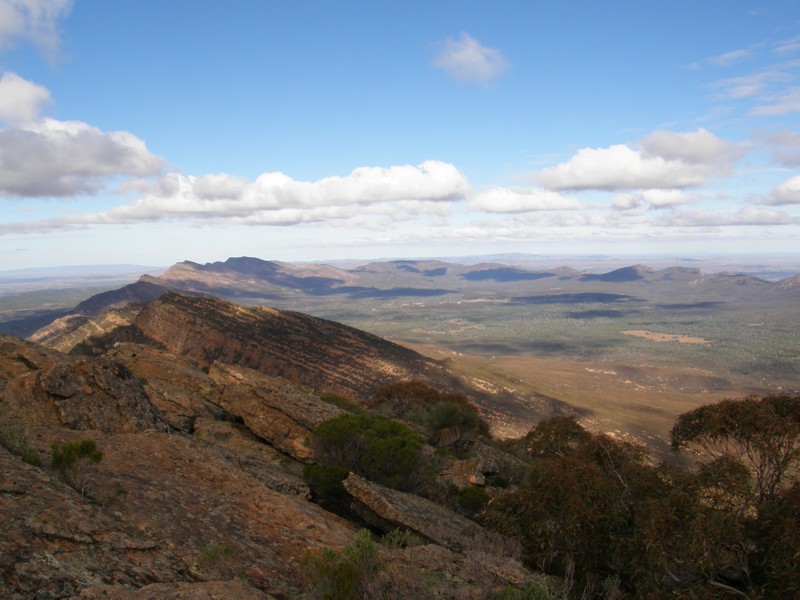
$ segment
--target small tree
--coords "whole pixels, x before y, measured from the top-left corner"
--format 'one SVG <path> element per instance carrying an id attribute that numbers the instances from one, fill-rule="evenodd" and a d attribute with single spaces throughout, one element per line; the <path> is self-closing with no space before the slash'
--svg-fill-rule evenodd
<path id="1" fill-rule="evenodd" d="M 90 439 L 68 442 L 64 444 L 54 443 L 51 447 L 51 468 L 60 473 L 66 483 L 84 495 L 86 484 L 90 481 L 86 470 L 90 465 L 99 463 L 102 457 L 102 452 L 98 449 L 94 440 Z"/>
<path id="2" fill-rule="evenodd" d="M 797 480 L 797 469 L 800 462 L 800 397 L 787 394 L 762 397 L 752 396 L 739 399 L 730 399 L 697 408 L 681 415 L 671 431 L 671 442 L 674 450 L 693 449 L 705 454 L 713 460 L 725 457 L 744 464 L 753 474 L 753 483 L 757 501 L 759 505 L 774 497 L 779 490 Z"/>

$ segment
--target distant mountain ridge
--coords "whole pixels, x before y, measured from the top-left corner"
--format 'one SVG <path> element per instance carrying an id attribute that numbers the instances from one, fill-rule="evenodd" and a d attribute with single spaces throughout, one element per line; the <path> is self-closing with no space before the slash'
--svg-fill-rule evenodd
<path id="1" fill-rule="evenodd" d="M 567 267 L 562 267 L 538 271 L 492 263 L 466 264 L 429 260 L 402 260 L 371 263 L 348 269 L 322 264 L 298 265 L 249 257 L 233 257 L 223 261 L 203 264 L 187 261 L 175 264 L 160 276 L 144 275 L 135 283 L 91 297 L 70 311 L 56 311 L 30 319 L 0 324 L 0 331 L 26 337 L 47 326 L 48 322 L 67 316 L 96 316 L 107 310 L 133 303 L 150 302 L 170 290 L 191 295 L 211 295 L 247 305 L 265 304 L 282 308 L 294 308 L 297 303 L 369 299 L 418 298 L 492 298 L 502 300 L 520 298 L 526 303 L 545 303 L 557 301 L 559 294 L 570 294 L 569 298 L 604 298 L 603 294 L 653 299 L 663 304 L 723 302 L 757 297 L 762 294 L 798 294 L 800 275 L 774 282 L 749 275 L 724 273 L 704 274 L 697 268 L 673 267 L 658 270 L 642 265 L 629 266 L 598 274 L 586 273 Z"/>

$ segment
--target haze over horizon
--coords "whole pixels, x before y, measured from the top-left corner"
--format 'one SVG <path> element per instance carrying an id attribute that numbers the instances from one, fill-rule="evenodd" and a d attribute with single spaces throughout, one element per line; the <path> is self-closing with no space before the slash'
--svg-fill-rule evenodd
<path id="1" fill-rule="evenodd" d="M 794 0 L 647 4 L 631 1 L 586 5 L 578 2 L 326 3 L 130 1 L 109 3 L 63 0 L 0 1 L 0 270 L 68 265 L 125 264 L 169 265 L 184 260 L 209 262 L 245 255 L 289 262 L 513 253 L 748 256 L 797 252 L 800 235 L 800 6 Z"/>

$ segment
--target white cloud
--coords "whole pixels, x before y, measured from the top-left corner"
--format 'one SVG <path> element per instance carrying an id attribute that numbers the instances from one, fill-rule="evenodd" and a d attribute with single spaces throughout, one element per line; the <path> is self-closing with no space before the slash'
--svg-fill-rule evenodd
<path id="1" fill-rule="evenodd" d="M 142 140 L 127 132 L 105 132 L 82 122 L 63 122 L 48 118 L 18 126 L 8 126 L 0 130 L 0 194 L 12 196 L 35 197 L 69 196 L 96 192 L 104 188 L 110 179 L 119 176 L 148 176 L 157 174 L 162 168 L 162 159 L 150 153 Z"/>
<path id="2" fill-rule="evenodd" d="M 432 64 L 441 69 L 454 80 L 467 83 L 476 83 L 482 85 L 487 85 L 507 69 L 507 62 L 499 50 L 487 47 L 482 45 L 466 33 L 462 33 L 458 39 L 449 38 L 440 44 L 439 52 L 433 59 Z"/>
<path id="3" fill-rule="evenodd" d="M 713 176 L 725 174 L 730 170 L 730 163 L 743 154 L 743 150 L 734 144 L 721 140 L 706 130 L 700 129 L 695 132 L 681 133 L 657 131 L 640 141 L 641 151 L 626 145 L 616 145 L 606 148 L 585 148 L 580 150 L 568 161 L 541 171 L 536 178 L 544 187 L 553 190 L 571 190 L 678 189 L 705 184 Z"/>
<path id="4" fill-rule="evenodd" d="M 707 62 L 719 67 L 726 67 L 745 59 L 750 58 L 753 54 L 751 50 L 744 49 L 740 49 L 718 55 L 707 59 Z"/>
<path id="5" fill-rule="evenodd" d="M 518 190 L 496 187 L 484 191 L 472 197 L 468 205 L 471 210 L 495 213 L 516 213 L 557 210 L 574 210 L 582 207 L 578 201 L 553 192 L 539 189 Z"/>
<path id="6" fill-rule="evenodd" d="M 59 21 L 67 16 L 71 10 L 73 4 L 72 0 L 0 0 L 0 48 L 8 48 L 13 46 L 17 40 L 25 40 L 34 44 L 45 57 L 52 61 L 56 59 L 58 55 L 60 40 L 58 27 Z"/>
<path id="7" fill-rule="evenodd" d="M 795 37 L 777 42 L 773 49 L 776 53 L 783 54 L 794 52 L 800 50 L 800 36 L 795 36 Z"/>
<path id="8" fill-rule="evenodd" d="M 224 173 L 218 174 L 211 174 L 198 177 L 193 181 L 193 190 L 197 198 L 204 200 L 213 200 L 236 199 L 241 198 L 247 187 L 248 183 L 245 179 L 229 175 Z"/>
<path id="9" fill-rule="evenodd" d="M 657 156 L 646 156 L 641 152 L 624 145 L 615 145 L 608 148 L 585 148 L 578 151 L 569 161 L 541 171 L 536 179 L 545 187 L 554 190 L 584 190 L 588 189 L 607 190 L 653 188 L 681 188 L 703 184 L 709 177 L 708 168 L 703 165 L 694 165 L 676 161 L 669 161 Z"/>
<path id="10" fill-rule="evenodd" d="M 787 205 L 800 204 L 800 176 L 794 176 L 778 185 L 775 189 L 763 203 L 776 206 Z"/>
<path id="11" fill-rule="evenodd" d="M 328 225 L 344 223 L 368 229 L 372 227 L 384 230 L 399 222 L 428 217 L 443 219 L 450 214 L 450 201 L 463 198 L 469 191 L 469 183 L 452 164 L 436 161 L 427 161 L 417 166 L 361 167 L 343 177 L 329 177 L 313 182 L 297 181 L 281 173 L 264 173 L 253 183 L 225 174 L 219 174 L 196 177 L 170 173 L 145 187 L 139 182 L 127 189 L 148 189 L 144 196 L 127 204 L 100 213 L 56 219 L 0 224 L 0 235 L 17 235 L 104 225 L 136 224 L 146 222 L 189 220 L 195 223 L 244 225 L 249 226 L 285 226 L 321 223 Z"/>
<path id="12" fill-rule="evenodd" d="M 49 91 L 45 88 L 26 80 L 11 72 L 6 72 L 0 79 L 0 121 L 7 123 L 17 123 L 33 121 L 39 116 L 45 106 L 49 105 L 52 101 Z"/>
<path id="13" fill-rule="evenodd" d="M 800 166 L 800 132 L 785 131 L 771 135 L 766 138 L 768 144 L 772 145 L 773 158 L 781 164 L 788 166 Z"/>
<path id="14" fill-rule="evenodd" d="M 691 203 L 691 198 L 682 191 L 675 189 L 653 189 L 630 193 L 616 194 L 612 201 L 613 208 L 617 210 L 636 212 L 649 208 L 657 209 L 662 208 L 668 208 Z"/>
<path id="15" fill-rule="evenodd" d="M 780 116 L 792 113 L 800 112 L 800 87 L 791 87 L 780 93 L 773 94 L 766 98 L 766 103 L 760 105 L 755 107 L 751 110 L 750 114 L 754 116 Z"/>
<path id="16" fill-rule="evenodd" d="M 90 221 L 100 223 L 119 223 L 186 218 L 198 220 L 230 220 L 242 224 L 291 224 L 353 218 L 363 215 L 384 215 L 393 210 L 398 217 L 404 213 L 441 213 L 447 209 L 433 208 L 435 204 L 463 198 L 470 190 L 467 179 L 451 164 L 438 161 L 427 161 L 417 166 L 361 167 L 344 176 L 327 177 L 314 182 L 297 181 L 282 173 L 263 173 L 253 183 L 225 174 L 208 175 L 197 177 L 170 173 L 153 184 L 144 196 L 130 203 L 91 217 Z"/>
<path id="17" fill-rule="evenodd" d="M 753 206 L 748 206 L 731 213 L 721 213 L 706 211 L 691 211 L 675 212 L 663 221 L 664 225 L 673 226 L 694 227 L 771 226 L 796 224 L 798 221 L 783 211 Z"/>
<path id="18" fill-rule="evenodd" d="M 671 161 L 681 161 L 691 164 L 722 164 L 734 161 L 741 157 L 744 153 L 744 148 L 736 144 L 722 140 L 703 128 L 693 132 L 679 133 L 660 130 L 654 132 L 640 141 L 639 145 L 647 156 L 658 157 Z"/>

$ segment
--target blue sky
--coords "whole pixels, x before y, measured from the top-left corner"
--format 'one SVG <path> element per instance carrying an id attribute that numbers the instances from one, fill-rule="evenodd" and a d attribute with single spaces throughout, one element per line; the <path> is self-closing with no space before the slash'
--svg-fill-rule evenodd
<path id="1" fill-rule="evenodd" d="M 376 1 L 0 0 L 0 269 L 65 265 L 123 263 L 166 265 L 186 259 L 202 262 L 243 255 L 282 260 L 447 256 L 505 252 L 698 256 L 718 252 L 744 257 L 766 252 L 799 253 L 800 225 L 800 4 L 790 1 L 560 2 Z"/>

